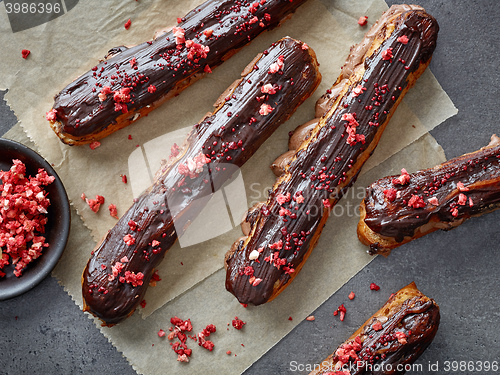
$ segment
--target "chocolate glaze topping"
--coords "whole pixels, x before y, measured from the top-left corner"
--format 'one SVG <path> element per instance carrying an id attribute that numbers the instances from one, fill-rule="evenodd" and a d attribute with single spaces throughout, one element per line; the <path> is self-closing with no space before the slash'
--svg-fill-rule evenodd
<path id="1" fill-rule="evenodd" d="M 353 349 L 359 361 L 354 361 L 348 350 L 346 353 L 348 361 L 338 355 L 344 349 L 345 344 L 321 364 L 331 366 L 337 364 L 349 369 L 351 375 L 362 375 L 404 374 L 404 365 L 413 363 L 431 343 L 434 338 L 439 326 L 440 320 L 439 308 L 435 302 L 418 291 L 413 283 L 391 297 L 385 305 L 354 334 L 360 345 Z M 325 374 L 324 370 L 312 372 L 310 375 Z M 409 296 L 402 296 L 403 291 L 409 287 Z M 396 307 L 392 301 L 402 299 Z M 347 345 L 352 342 L 357 340 L 347 341 Z M 385 313 L 379 314 L 385 309 Z"/>
<path id="2" fill-rule="evenodd" d="M 405 236 L 413 237 L 416 229 L 428 223 L 432 217 L 437 217 L 443 229 L 451 229 L 466 219 L 500 207 L 500 144 L 495 146 L 484 148 L 478 151 L 452 159 L 437 167 L 410 174 L 410 182 L 404 185 L 396 184 L 392 182 L 398 176 L 389 176 L 377 181 L 367 188 L 367 194 L 365 198 L 366 216 L 364 220 L 368 227 L 377 233 L 387 237 L 393 237 L 399 242 L 403 241 Z M 414 195 L 423 198 L 424 207 L 414 207 L 408 204 Z M 398 197 L 391 202 L 383 193 L 391 188 L 397 192 Z M 465 195 L 460 202 L 459 194 Z M 457 187 L 459 183 L 463 184 L 464 188 Z M 436 198 L 435 204 L 430 203 Z"/>
<path id="3" fill-rule="evenodd" d="M 349 85 L 349 77 L 357 66 L 365 59 L 373 42 L 385 28 L 389 20 L 405 12 L 412 10 L 425 10 L 417 5 L 397 4 L 390 7 L 377 21 L 370 29 L 360 43 L 352 47 L 346 61 L 342 67 L 341 73 L 334 85 L 316 102 L 316 117 L 322 117 L 331 107 L 346 85 Z"/>
<path id="4" fill-rule="evenodd" d="M 56 96 L 53 108 L 56 112 L 56 120 L 62 124 L 60 131 L 75 137 L 84 137 L 103 130 L 116 122 L 118 117 L 125 111 L 131 112 L 131 119 L 134 112 L 159 100 L 171 91 L 184 88 L 189 82 L 203 74 L 208 65 L 211 69 L 222 63 L 231 53 L 247 44 L 263 31 L 276 26 L 306 0 L 266 0 L 258 2 L 244 0 L 240 2 L 217 0 L 209 0 L 187 14 L 177 26 L 185 31 L 185 40 L 194 42 L 209 50 L 204 58 L 202 52 L 187 47 L 187 43 L 176 43 L 176 37 L 171 30 L 155 39 L 130 48 L 122 46 L 111 49 L 109 54 L 110 58 L 101 62 L 71 83 Z M 104 87 L 110 87 L 113 92 L 125 88 L 131 89 L 129 101 L 121 102 L 126 106 L 123 110 L 116 108 L 113 94 L 108 94 L 105 100 L 101 101 L 98 96 Z M 181 88 L 178 84 L 185 81 L 186 85 Z M 156 90 L 149 89 L 153 85 Z"/>
<path id="5" fill-rule="evenodd" d="M 83 274 L 82 289 L 86 308 L 109 325 L 119 322 L 131 314 L 142 300 L 155 268 L 185 228 L 204 207 L 211 194 L 222 186 L 240 166 L 244 164 L 277 127 L 289 118 L 298 106 L 311 95 L 321 80 L 314 52 L 300 42 L 287 37 L 272 45 L 259 59 L 228 95 L 214 113 L 195 125 L 188 136 L 185 146 L 173 151 L 173 160 L 158 173 L 154 184 L 134 202 L 132 206 L 120 219 L 94 251 Z M 145 275 L 140 286 L 119 279 L 126 276 L 127 271 Z M 281 71 L 271 74 L 270 67 L 282 58 L 283 64 Z M 277 93 L 263 94 L 261 88 L 267 84 L 272 84 Z M 118 261 L 124 267 L 115 278 L 110 277 Z M 265 103 L 274 109 L 266 115 L 259 112 Z M 132 242 L 127 245 L 124 238 L 129 235 L 133 237 Z"/>
<path id="6" fill-rule="evenodd" d="M 313 245 L 313 236 L 323 228 L 325 212 L 341 198 L 343 193 L 355 180 L 361 166 L 351 171 L 354 165 L 364 162 L 362 156 L 383 126 L 398 100 L 408 85 L 408 77 L 430 58 L 436 43 L 438 26 L 434 18 L 422 11 L 410 11 L 397 18 L 395 30 L 383 42 L 379 49 L 364 61 L 365 72 L 359 81 L 352 84 L 336 108 L 329 111 L 314 130 L 305 148 L 301 146 L 272 191 L 247 241 L 240 241 L 234 254 L 228 255 L 226 262 L 227 271 L 226 288 L 237 297 L 240 303 L 258 305 L 266 302 L 271 297 L 276 286 L 286 285 L 297 267 L 301 267 L 304 257 Z M 357 135 L 364 135 L 364 139 L 348 144 L 348 123 L 344 116 L 353 115 L 358 124 L 355 130 Z M 358 84 L 366 89 L 359 95 L 352 95 L 352 91 Z M 261 253 L 257 260 L 249 260 L 249 254 L 256 249 Z M 398 41 L 402 35 L 408 38 L 407 45 Z M 392 58 L 388 59 L 384 51 L 392 50 Z M 289 198 L 285 203 L 283 196 Z"/>

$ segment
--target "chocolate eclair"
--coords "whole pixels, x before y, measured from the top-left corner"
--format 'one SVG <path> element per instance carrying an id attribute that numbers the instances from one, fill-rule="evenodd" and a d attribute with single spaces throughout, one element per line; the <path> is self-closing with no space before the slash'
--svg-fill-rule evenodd
<path id="1" fill-rule="evenodd" d="M 177 26 L 165 32 L 160 32 L 154 39 L 130 48 L 122 46 L 111 49 L 105 59 L 71 83 L 55 96 L 54 105 L 46 116 L 52 128 L 61 141 L 70 145 L 86 144 L 95 141 L 129 125 L 181 91 L 229 58 L 263 31 L 276 27 L 296 10 L 305 0 L 284 1 L 280 0 L 245 1 L 226 1 L 208 0 L 178 20 Z"/>
<path id="2" fill-rule="evenodd" d="M 432 342 L 437 332 L 440 321 L 440 314 L 439 307 L 434 300 L 427 297 L 419 291 L 413 282 L 396 293 L 349 338 L 321 363 L 318 369 L 314 370 L 310 375 L 331 374 L 345 375 L 380 374 L 404 374 Z"/>
<path id="3" fill-rule="evenodd" d="M 490 144 L 477 151 L 460 156 L 435 167 L 410 174 L 403 168 L 401 175 L 385 177 L 375 182 L 367 188 L 365 197 L 360 206 L 360 219 L 357 230 L 358 237 L 363 244 L 370 246 L 369 253 L 388 255 L 394 248 L 439 229 L 448 230 L 455 228 L 469 218 L 490 212 L 500 207 L 500 138 L 493 134 Z"/>
<path id="4" fill-rule="evenodd" d="M 213 112 L 208 114 L 192 129 L 183 145 L 173 147 L 170 161 L 157 172 L 153 185 L 138 198 L 94 250 L 82 276 L 82 289 L 85 309 L 101 319 L 106 326 L 116 324 L 132 313 L 142 300 L 154 270 L 177 239 L 201 211 L 212 194 L 220 188 L 253 154 L 274 131 L 293 114 L 297 107 L 312 94 L 319 84 L 321 79 L 314 51 L 304 43 L 285 37 L 260 54 L 245 68 L 241 78 L 235 81 L 220 97 Z"/>
<path id="5" fill-rule="evenodd" d="M 377 23 L 364 40 L 352 51 L 358 51 L 349 58 L 345 66 L 353 64 L 348 75 L 341 74 L 331 91 L 334 95 L 325 114 L 320 119 L 298 128 L 296 140 L 293 135 L 289 146 L 294 150 L 273 164 L 279 176 L 275 183 L 267 201 L 249 212 L 245 225 L 245 236 L 237 240 L 226 255 L 226 288 L 243 304 L 262 304 L 275 298 L 297 275 L 316 244 L 332 208 L 340 199 L 345 191 L 355 180 L 362 166 L 374 150 L 389 120 L 405 94 L 429 64 L 436 44 L 438 29 L 437 21 L 420 7 L 404 6 L 394 6 L 382 18 L 383 22 Z"/>

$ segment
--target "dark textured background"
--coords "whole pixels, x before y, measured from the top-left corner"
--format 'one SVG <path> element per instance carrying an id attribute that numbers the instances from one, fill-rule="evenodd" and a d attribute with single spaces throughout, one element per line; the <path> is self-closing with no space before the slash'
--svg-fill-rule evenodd
<path id="1" fill-rule="evenodd" d="M 305 364 L 319 363 L 325 358 L 387 300 L 388 296 L 413 280 L 424 293 L 436 300 L 441 308 L 441 324 L 435 340 L 418 361 L 425 369 L 417 374 L 435 373 L 427 369 L 429 363 L 440 363 L 440 374 L 452 373 L 444 371 L 445 361 L 500 361 L 500 313 L 497 288 L 500 284 L 498 251 L 500 246 L 500 210 L 470 221 L 450 232 L 436 232 L 399 248 L 388 258 L 378 257 L 345 285 L 313 313 L 317 319 L 313 322 L 304 321 L 249 369 L 245 374 L 294 374 L 290 369 L 290 361 Z M 448 158 L 473 151 L 487 144 L 492 133 L 500 134 L 500 126 L 498 121 L 499 67 L 498 59 L 499 43 L 498 23 L 500 16 L 498 1 L 441 1 L 421 0 L 416 2 L 437 18 L 441 28 L 437 47 L 430 68 L 459 111 L 457 115 L 438 126 L 431 133 L 443 147 Z M 39 286 L 22 296 L 0 303 L 0 374 L 90 374 L 94 373 L 135 374 L 124 358 L 112 346 L 52 277 L 48 277 Z M 4 92 L 0 92 L 0 136 L 17 122 L 3 100 Z M 331 314 L 343 302 L 348 309 L 343 323 Z M 382 287 L 377 293 L 368 289 L 372 281 Z M 352 302 L 347 297 L 351 290 L 357 294 Z M 487 374 L 483 370 L 475 374 Z"/>

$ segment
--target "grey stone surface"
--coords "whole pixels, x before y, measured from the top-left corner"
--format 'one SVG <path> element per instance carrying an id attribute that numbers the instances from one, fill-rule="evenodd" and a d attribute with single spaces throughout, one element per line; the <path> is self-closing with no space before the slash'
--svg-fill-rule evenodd
<path id="1" fill-rule="evenodd" d="M 441 324 L 435 340 L 417 363 L 422 364 L 424 370 L 407 373 L 432 374 L 427 365 L 436 362 L 440 365 L 439 374 L 472 372 L 468 371 L 445 372 L 445 361 L 500 361 L 500 318 L 497 287 L 500 283 L 498 251 L 500 247 L 499 219 L 500 211 L 466 222 L 454 231 L 433 233 L 396 250 L 388 258 L 378 257 L 345 285 L 313 313 L 317 319 L 312 322 L 304 321 L 250 368 L 244 374 L 303 374 L 307 371 L 292 371 L 290 360 L 304 365 L 318 363 L 327 356 L 387 300 L 390 294 L 412 281 L 425 293 L 436 300 L 441 308 Z M 471 1 L 415 0 L 437 18 L 441 28 L 437 48 L 430 68 L 458 108 L 459 113 L 433 130 L 432 134 L 443 147 L 448 158 L 478 149 L 486 144 L 492 133 L 500 134 L 500 126 L 496 117 L 498 110 L 499 65 L 498 60 L 499 45 L 497 23 L 500 18 L 499 4 L 496 0 Z M 97 373 L 134 374 L 133 369 L 74 303 L 53 278 L 48 277 L 39 286 L 22 296 L 0 303 L 0 374 L 88 374 Z M 16 123 L 15 117 L 5 105 L 0 91 L 0 135 Z M 342 302 L 347 307 L 347 314 L 343 323 L 331 314 Z M 380 291 L 369 291 L 371 281 L 381 286 Z M 352 290 L 357 294 L 352 302 L 346 297 Z M 477 374 L 491 374 L 495 372 L 476 371 Z M 333 81 L 336 77 L 323 77 Z"/>

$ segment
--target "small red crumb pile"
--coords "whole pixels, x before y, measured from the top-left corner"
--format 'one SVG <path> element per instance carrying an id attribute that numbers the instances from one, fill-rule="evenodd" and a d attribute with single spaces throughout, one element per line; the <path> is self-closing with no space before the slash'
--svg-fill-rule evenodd
<path id="1" fill-rule="evenodd" d="M 155 270 L 150 280 L 149 285 L 150 286 L 155 287 L 157 283 L 158 282 L 162 280 L 159 275 L 158 270 Z"/>
<path id="2" fill-rule="evenodd" d="M 216 328 L 214 324 L 210 324 L 206 326 L 207 327 L 201 331 L 203 332 L 198 333 L 198 345 L 201 346 L 210 351 L 212 351 L 214 347 L 214 343 L 210 340 L 206 340 L 210 335 L 212 333 L 216 332 Z"/>
<path id="3" fill-rule="evenodd" d="M 245 322 L 241 320 L 237 317 L 235 317 L 232 321 L 232 325 L 235 329 L 240 330 L 241 330 L 246 323 L 247 322 Z"/>
<path id="4" fill-rule="evenodd" d="M 212 324 L 207 325 L 205 329 L 204 329 L 196 335 L 188 336 L 186 332 L 191 332 L 193 328 L 190 319 L 184 321 L 176 316 L 170 319 L 172 325 L 175 326 L 169 328 L 170 333 L 168 334 L 167 339 L 171 341 L 177 338 L 180 341 L 176 341 L 170 344 L 175 353 L 178 355 L 177 361 L 184 362 L 188 362 L 193 350 L 188 348 L 186 342 L 188 337 L 198 342 L 198 345 L 210 351 L 212 351 L 214 347 L 214 343 L 207 339 L 210 335 L 212 333 L 216 332 L 216 327 Z M 159 338 L 165 336 L 165 332 L 161 329 L 158 333 Z"/>
<path id="5" fill-rule="evenodd" d="M 11 262 L 15 265 L 14 274 L 18 277 L 22 275 L 22 271 L 31 262 L 40 256 L 44 247 L 48 248 L 49 244 L 45 242 L 46 238 L 40 234 L 45 233 L 45 226 L 47 222 L 47 208 L 51 204 L 43 187 L 52 183 L 56 177 L 49 176 L 44 169 L 40 169 L 35 177 L 25 177 L 26 167 L 20 160 L 13 160 L 13 164 L 9 171 L 0 171 L 0 270 Z M 4 272 L 0 271 L 0 277 L 6 276 Z"/>

